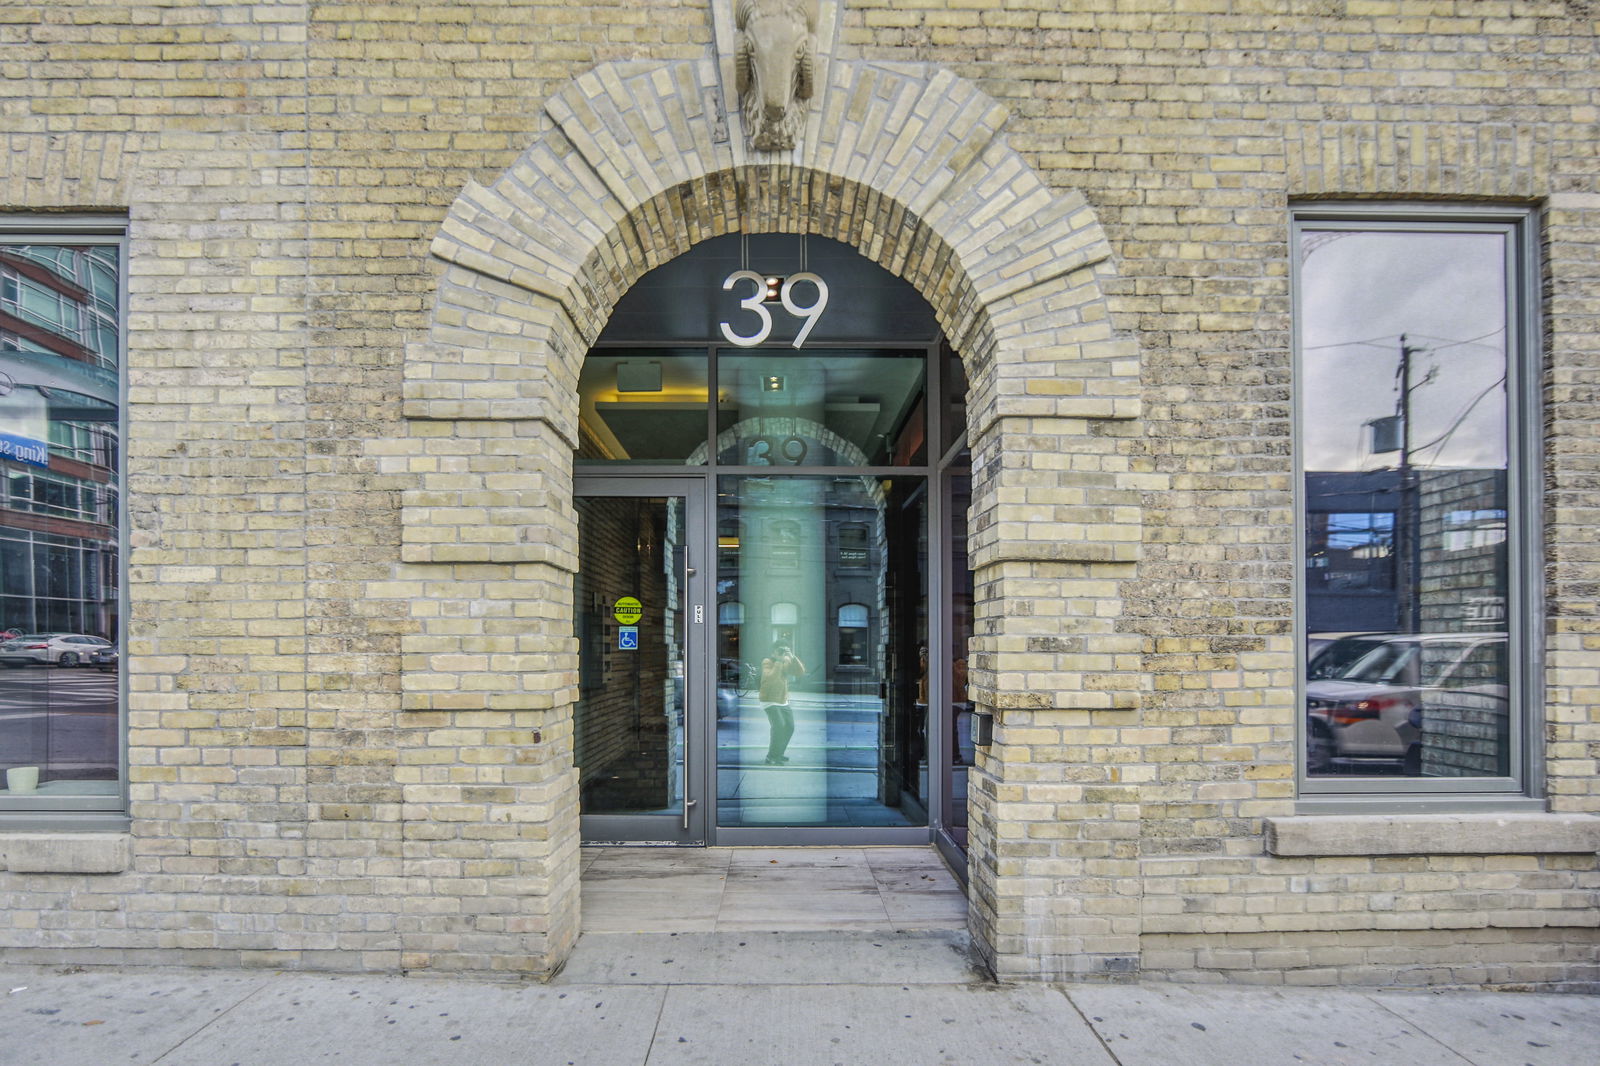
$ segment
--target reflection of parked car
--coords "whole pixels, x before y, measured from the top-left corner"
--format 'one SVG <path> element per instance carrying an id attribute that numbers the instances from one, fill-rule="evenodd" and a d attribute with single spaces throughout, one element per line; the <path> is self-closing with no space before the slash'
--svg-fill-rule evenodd
<path id="1" fill-rule="evenodd" d="M 97 637 L 75 634 L 29 634 L 0 644 L 0 662 L 9 668 L 19 668 L 32 664 L 52 664 L 67 667 L 88 663 L 100 649 L 112 646 L 110 641 Z"/>
<path id="2" fill-rule="evenodd" d="M 120 657 L 118 649 L 114 646 L 107 646 L 101 648 L 93 654 L 92 662 L 102 672 L 115 672 L 119 669 Z"/>
<path id="3" fill-rule="evenodd" d="M 1342 670 L 1381 643 L 1397 634 L 1390 632 L 1348 632 L 1344 633 L 1313 633 L 1308 635 L 1307 646 L 1308 680 L 1314 681 L 1335 676 Z"/>
<path id="4" fill-rule="evenodd" d="M 1333 772 L 1336 761 L 1379 761 L 1399 767 L 1406 775 L 1420 775 L 1425 709 L 1488 700 L 1504 705 L 1508 691 L 1505 633 L 1465 634 L 1435 634 L 1370 634 L 1341 638 L 1323 648 L 1310 662 L 1307 687 L 1307 771 L 1313 774 Z"/>

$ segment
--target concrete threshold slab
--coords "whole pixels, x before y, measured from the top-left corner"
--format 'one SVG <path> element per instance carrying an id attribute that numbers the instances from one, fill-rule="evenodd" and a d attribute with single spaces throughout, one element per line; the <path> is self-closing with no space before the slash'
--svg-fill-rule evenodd
<path id="1" fill-rule="evenodd" d="M 898 932 L 871 931 L 701 932 L 612 934 L 586 933 L 577 944 L 564 970 L 550 982 L 554 985 L 628 984 L 799 985 L 910 985 L 987 983 L 987 976 L 970 956 L 970 942 L 966 931 L 942 929 Z"/>

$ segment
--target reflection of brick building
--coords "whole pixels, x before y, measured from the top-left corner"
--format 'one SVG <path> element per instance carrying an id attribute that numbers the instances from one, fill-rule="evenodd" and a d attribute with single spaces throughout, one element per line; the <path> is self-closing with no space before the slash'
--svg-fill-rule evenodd
<path id="1" fill-rule="evenodd" d="M 1460 469 L 1421 472 L 1419 478 L 1420 628 L 1424 631 L 1473 631 L 1504 630 L 1506 623 L 1507 560 L 1506 556 L 1507 520 L 1506 474 L 1504 470 Z"/>
<path id="2" fill-rule="evenodd" d="M 25 436 L 40 432 L 48 445 L 45 465 L 7 457 L 0 460 L 0 626 L 30 631 L 74 631 L 115 638 L 119 581 L 117 523 L 118 405 L 118 248 L 114 245 L 75 247 L 15 245 L 0 251 L 0 385 L 7 394 L 0 401 L 0 431 Z"/>
<path id="3" fill-rule="evenodd" d="M 1508 581 L 1506 549 L 1506 472 L 1492 469 L 1421 469 L 1416 472 L 1417 629 L 1425 633 L 1491 634 L 1505 631 Z M 1396 470 L 1365 472 L 1320 472 L 1307 475 L 1307 629 L 1311 634 L 1355 630 L 1379 632 L 1398 628 L 1405 591 L 1396 586 L 1395 535 L 1406 514 Z M 1424 664 L 1424 673 L 1439 678 L 1425 690 L 1422 709 L 1421 774 L 1430 777 L 1475 777 L 1509 772 L 1509 676 L 1506 641 L 1490 638 L 1461 656 L 1462 645 L 1450 644 L 1441 661 Z"/>
<path id="4" fill-rule="evenodd" d="M 1427 472 L 1419 479 L 1420 627 L 1425 631 L 1497 634 L 1507 629 L 1507 487 L 1505 470 L 1459 469 Z M 1473 777 L 1508 773 L 1510 761 L 1509 724 L 1509 667 L 1506 641 L 1492 636 L 1457 663 L 1440 689 L 1425 698 L 1422 772 L 1432 777 Z"/>
<path id="5" fill-rule="evenodd" d="M 1391 469 L 1366 472 L 1315 472 L 1307 474 L 1307 627 L 1309 632 L 1388 631 L 1399 627 L 1400 612 L 1394 553 L 1398 525 L 1405 520 L 1398 473 Z M 1417 470 L 1418 630 L 1424 632 L 1485 631 L 1505 628 L 1506 553 L 1506 476 L 1503 470 L 1461 469 Z"/>
<path id="6" fill-rule="evenodd" d="M 718 532 L 719 684 L 737 689 L 740 675 L 751 685 L 774 642 L 789 642 L 809 668 L 791 690 L 821 697 L 829 715 L 838 721 L 865 715 L 877 733 L 880 801 L 890 806 L 925 802 L 926 702 L 919 651 L 927 642 L 927 549 L 925 499 L 920 480 L 843 474 L 835 477 L 742 478 L 737 507 L 725 505 Z"/>

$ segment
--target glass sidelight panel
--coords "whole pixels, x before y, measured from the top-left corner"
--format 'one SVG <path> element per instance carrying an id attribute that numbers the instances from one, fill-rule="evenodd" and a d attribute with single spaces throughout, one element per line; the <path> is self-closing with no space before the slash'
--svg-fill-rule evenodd
<path id="1" fill-rule="evenodd" d="M 575 713 L 575 756 L 579 771 L 582 810 L 586 823 L 597 817 L 628 816 L 637 820 L 601 836 L 670 839 L 679 835 L 686 808 L 687 702 L 687 628 L 686 509 L 684 497 L 580 496 L 574 499 L 579 519 L 579 570 L 575 577 L 575 619 L 579 644 L 579 697 Z M 661 823 L 658 829 L 647 828 L 651 816 Z"/>
<path id="2" fill-rule="evenodd" d="M 927 824 L 927 536 L 925 479 L 862 475 L 831 476 L 725 476 L 718 478 L 718 678 L 716 739 L 718 824 L 727 827 L 781 826 L 798 827 L 911 826 Z"/>

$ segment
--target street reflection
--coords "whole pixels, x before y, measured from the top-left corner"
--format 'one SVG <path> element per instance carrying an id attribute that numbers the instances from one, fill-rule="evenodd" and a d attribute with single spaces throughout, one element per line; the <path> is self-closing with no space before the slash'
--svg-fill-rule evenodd
<path id="1" fill-rule="evenodd" d="M 48 793 L 61 782 L 116 781 L 118 762 L 118 675 L 89 668 L 63 668 L 42 665 L 0 669 L 0 771 L 23 766 L 39 767 L 39 791 Z"/>

